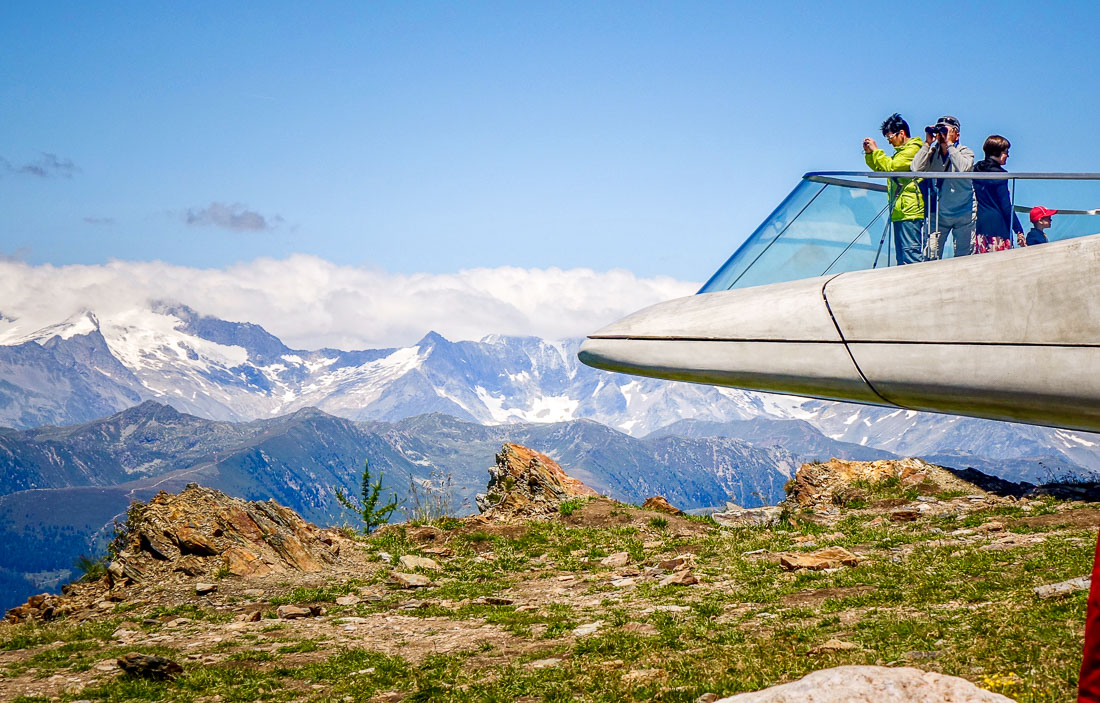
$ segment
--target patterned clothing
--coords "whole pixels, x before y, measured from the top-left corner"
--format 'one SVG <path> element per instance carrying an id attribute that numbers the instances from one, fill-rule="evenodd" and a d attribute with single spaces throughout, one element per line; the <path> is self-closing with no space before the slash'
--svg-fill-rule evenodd
<path id="1" fill-rule="evenodd" d="M 975 253 L 979 254 L 994 251 L 998 251 L 1007 250 L 1012 248 L 1012 243 L 1009 238 L 989 236 L 990 235 L 975 234 Z"/>

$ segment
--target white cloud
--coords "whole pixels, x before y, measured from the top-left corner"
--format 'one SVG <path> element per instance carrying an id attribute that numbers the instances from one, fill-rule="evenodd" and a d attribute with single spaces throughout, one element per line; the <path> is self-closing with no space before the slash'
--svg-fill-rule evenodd
<path id="1" fill-rule="evenodd" d="M 325 346 L 352 349 L 409 345 L 431 329 L 450 339 L 479 339 L 488 334 L 533 335 L 551 339 L 581 336 L 643 306 L 692 293 L 699 284 L 662 277 L 643 279 L 626 270 L 487 268 L 470 269 L 451 274 L 394 274 L 379 270 L 338 265 L 313 256 L 295 255 L 281 260 L 264 258 L 222 269 L 201 269 L 156 262 L 112 262 L 105 265 L 35 266 L 15 261 L 0 261 L 0 313 L 15 319 L 24 332 L 56 323 L 85 308 L 106 320 L 134 307 L 159 301 L 180 302 L 205 315 L 259 324 L 294 348 L 313 349 Z"/>

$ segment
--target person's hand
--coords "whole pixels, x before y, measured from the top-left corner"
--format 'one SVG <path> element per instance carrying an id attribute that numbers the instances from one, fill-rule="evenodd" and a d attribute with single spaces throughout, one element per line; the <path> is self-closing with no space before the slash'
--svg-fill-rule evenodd
<path id="1" fill-rule="evenodd" d="M 935 141 L 936 135 L 930 128 L 926 128 L 925 133 L 925 144 L 931 145 Z"/>
<path id="2" fill-rule="evenodd" d="M 936 139 L 941 147 L 945 147 L 952 142 L 949 139 L 949 134 L 942 131 L 936 131 Z"/>
<path id="3" fill-rule="evenodd" d="M 873 138 L 865 138 L 863 141 L 863 148 L 865 153 L 871 153 L 878 148 L 876 143 Z"/>

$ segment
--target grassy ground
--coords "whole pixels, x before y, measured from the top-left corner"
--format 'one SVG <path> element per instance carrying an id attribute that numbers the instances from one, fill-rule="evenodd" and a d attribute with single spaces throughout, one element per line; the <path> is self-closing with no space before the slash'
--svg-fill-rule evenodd
<path id="1" fill-rule="evenodd" d="M 377 569 L 359 579 L 309 588 L 289 588 L 263 603 L 325 603 L 324 617 L 291 621 L 267 619 L 230 631 L 231 610 L 187 604 L 174 611 L 119 612 L 88 623 L 6 626 L 0 630 L 0 690 L 5 701 L 189 701 L 462 701 L 692 701 L 706 691 L 729 695 L 793 680 L 815 670 L 843 664 L 909 665 L 962 677 L 1023 702 L 1064 701 L 1074 697 L 1085 610 L 1084 592 L 1051 602 L 1036 599 L 1031 588 L 1089 573 L 1096 534 L 1092 510 L 1047 499 L 1026 511 L 1009 506 L 894 525 L 870 510 L 848 510 L 832 525 L 795 513 L 776 526 L 720 529 L 708 520 L 673 518 L 601 501 L 570 503 L 560 519 L 504 529 L 448 522 L 425 543 L 422 530 L 393 529 L 361 542 L 378 560 Z M 389 570 L 381 555 L 421 554 L 428 544 L 450 548 L 429 588 L 410 592 L 385 585 Z M 95 671 L 129 650 L 160 654 L 182 661 L 186 672 L 175 681 L 156 683 Z M 784 572 L 774 554 L 815 549 L 807 538 L 847 548 L 867 558 L 858 566 L 825 572 Z M 679 553 L 693 553 L 699 585 L 662 587 L 645 569 Z M 135 642 L 121 647 L 112 633 L 124 621 L 141 630 Z M 58 681 L 54 698 L 26 694 L 36 682 Z M 632 563 L 616 569 L 600 565 L 600 558 L 627 551 Z M 982 549 L 1008 534 L 1036 540 L 1000 549 Z M 860 501 L 890 499 L 892 486 L 869 486 Z M 337 606 L 335 598 L 347 594 L 378 594 L 355 605 Z M 1006 530 L 952 535 L 997 520 Z M 852 648 L 826 652 L 815 648 L 836 638 Z M 573 633 L 585 624 L 596 624 L 591 634 Z M 168 619 L 182 616 L 190 622 L 169 627 Z M 632 578 L 636 583 L 611 584 L 615 577 Z M 370 634 L 350 637 L 348 626 Z"/>

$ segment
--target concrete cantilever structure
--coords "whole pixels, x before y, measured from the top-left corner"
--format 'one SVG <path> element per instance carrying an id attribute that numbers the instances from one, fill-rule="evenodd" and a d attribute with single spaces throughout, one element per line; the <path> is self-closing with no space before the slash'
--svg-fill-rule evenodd
<path id="1" fill-rule="evenodd" d="M 1100 234 L 1033 247 L 892 268 L 858 271 L 761 286 L 701 294 L 653 305 L 591 334 L 579 350 L 580 361 L 597 368 L 663 378 L 805 396 L 1095 431 L 1100 427 Z"/>

